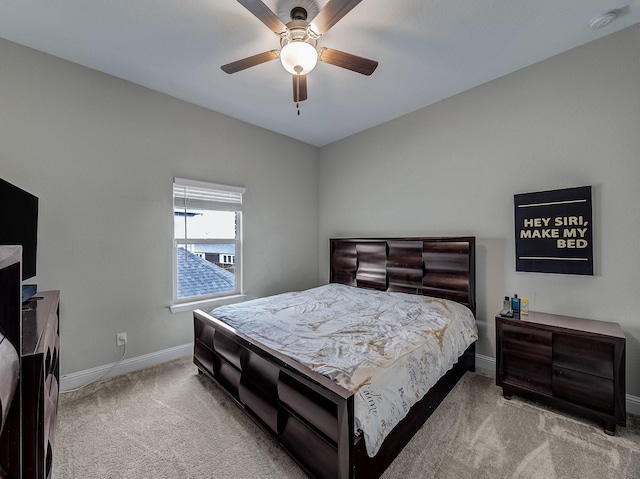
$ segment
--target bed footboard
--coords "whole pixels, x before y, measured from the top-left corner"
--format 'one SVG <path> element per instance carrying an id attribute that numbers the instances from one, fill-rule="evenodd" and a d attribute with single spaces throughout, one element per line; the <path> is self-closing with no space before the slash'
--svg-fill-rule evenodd
<path id="1" fill-rule="evenodd" d="M 273 437 L 307 474 L 313 477 L 346 479 L 352 477 L 354 465 L 352 441 L 353 435 L 353 394 L 324 377 L 275 351 L 254 343 L 246 336 L 202 311 L 196 310 L 194 314 L 194 330 L 195 334 L 194 361 L 200 371 L 212 379 L 228 393 L 232 399 L 244 409 L 260 427 Z"/>

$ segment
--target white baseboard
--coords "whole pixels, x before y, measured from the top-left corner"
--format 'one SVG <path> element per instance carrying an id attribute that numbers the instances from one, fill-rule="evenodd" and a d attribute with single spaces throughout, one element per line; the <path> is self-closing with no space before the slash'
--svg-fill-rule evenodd
<path id="1" fill-rule="evenodd" d="M 496 369 L 496 362 L 494 358 L 486 356 L 476 353 L 476 368 L 484 369 L 495 373 Z"/>
<path id="2" fill-rule="evenodd" d="M 628 413 L 640 416 L 640 397 L 630 395 L 626 394 L 626 409 L 627 413 Z"/>
<path id="3" fill-rule="evenodd" d="M 479 354 L 476 354 L 476 367 L 490 371 L 495 373 L 496 369 L 496 362 L 495 358 L 490 357 Z M 626 412 L 632 414 L 636 415 L 640 415 L 640 397 L 634 396 L 627 394 L 626 397 Z"/>
<path id="4" fill-rule="evenodd" d="M 60 387 L 61 391 L 71 390 L 82 386 L 98 379 L 104 379 L 134 371 L 159 364 L 185 356 L 193 354 L 193 343 L 186 344 L 141 356 L 128 359 L 124 359 L 119 363 L 113 363 L 98 367 L 61 376 Z"/>

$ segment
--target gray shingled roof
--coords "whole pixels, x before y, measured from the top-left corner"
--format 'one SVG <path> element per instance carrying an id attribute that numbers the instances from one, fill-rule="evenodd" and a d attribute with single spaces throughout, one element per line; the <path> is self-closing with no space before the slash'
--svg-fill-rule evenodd
<path id="1" fill-rule="evenodd" d="M 178 289 L 177 294 L 178 298 L 182 298 L 196 296 L 213 294 L 221 292 L 230 291 L 234 290 L 235 275 L 227 270 L 209 262 L 183 248 L 178 248 Z"/>

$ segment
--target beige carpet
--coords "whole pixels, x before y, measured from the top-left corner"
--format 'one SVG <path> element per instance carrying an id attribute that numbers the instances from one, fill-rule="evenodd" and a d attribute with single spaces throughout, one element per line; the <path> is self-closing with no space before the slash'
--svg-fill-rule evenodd
<path id="1" fill-rule="evenodd" d="M 54 479 L 254 478 L 292 479 L 305 477 L 298 467 L 220 391 L 205 377 L 199 375 L 189 356 L 178 360 L 97 383 L 82 390 L 61 394 L 54 454 Z M 627 428 L 619 428 L 616 437 L 606 436 L 598 425 L 518 398 L 506 402 L 492 378 L 468 372 L 382 477 L 386 479 L 439 478 L 538 478 L 543 479 L 566 478 L 594 479 L 613 478 L 640 478 L 640 419 L 629 415 Z"/>

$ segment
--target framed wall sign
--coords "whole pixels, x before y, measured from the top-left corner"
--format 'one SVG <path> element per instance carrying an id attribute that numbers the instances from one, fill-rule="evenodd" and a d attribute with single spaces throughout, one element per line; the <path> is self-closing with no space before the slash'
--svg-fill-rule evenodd
<path id="1" fill-rule="evenodd" d="M 593 275 L 593 240 L 592 201 L 591 185 L 572 188 L 514 195 L 515 223 L 516 271 L 588 275 Z"/>

